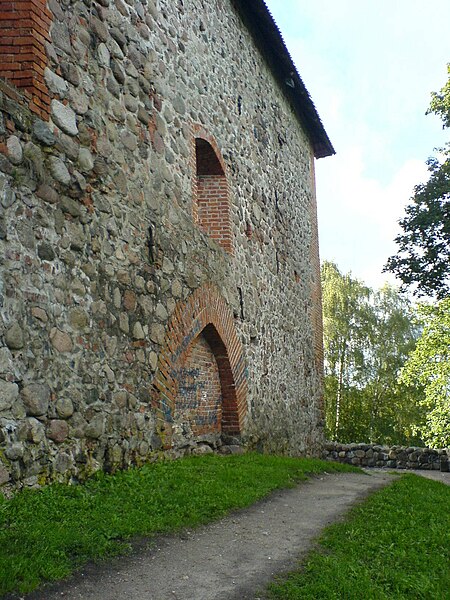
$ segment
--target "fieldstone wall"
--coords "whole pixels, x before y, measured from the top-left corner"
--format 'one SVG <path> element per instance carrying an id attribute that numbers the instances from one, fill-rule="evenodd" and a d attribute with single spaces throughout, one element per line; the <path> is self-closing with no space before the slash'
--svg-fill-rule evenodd
<path id="1" fill-rule="evenodd" d="M 162 452 L 177 455 L 195 450 L 197 441 L 173 423 L 180 374 L 195 338 L 212 322 L 209 341 L 221 379 L 223 402 L 220 418 L 233 440 L 237 434 L 248 448 L 297 454 L 319 454 L 323 444 L 320 344 L 320 298 L 311 143 L 230 1 L 123 0 L 91 2 L 48 0 L 52 16 L 44 77 L 52 110 L 48 121 L 37 118 L 15 91 L 3 85 L 0 92 L 0 479 L 3 490 L 85 477 L 99 469 L 113 470 L 156 458 Z M 195 132 L 201 129 L 214 141 L 225 169 L 229 199 L 232 252 L 227 252 L 198 225 L 193 217 Z M 210 443 L 216 448 L 223 443 L 219 432 Z"/>
<path id="2" fill-rule="evenodd" d="M 442 470 L 448 472 L 450 449 L 433 449 L 427 448 L 394 446 L 390 447 L 373 444 L 365 444 L 359 443 L 349 444 L 327 443 L 322 455 L 324 459 L 336 461 L 364 467 L 373 467 L 407 469 Z"/>

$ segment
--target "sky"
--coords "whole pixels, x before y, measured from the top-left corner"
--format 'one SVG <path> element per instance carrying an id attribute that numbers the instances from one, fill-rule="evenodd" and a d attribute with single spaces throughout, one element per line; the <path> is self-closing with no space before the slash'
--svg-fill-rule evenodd
<path id="1" fill-rule="evenodd" d="M 316 176 L 321 260 L 334 260 L 342 272 L 349 272 L 373 287 L 379 287 L 386 281 L 396 283 L 393 276 L 381 271 L 389 256 L 396 253 L 394 238 L 401 230 L 398 224 L 411 197 L 415 185 L 428 180 L 426 161 L 436 147 L 443 146 L 450 136 L 435 115 L 425 115 L 433 91 L 440 91 L 447 79 L 446 65 L 450 62 L 450 0 L 345 0 L 265 0 L 278 25 L 299 73 L 311 96 L 336 152 L 335 156 L 316 161 Z"/>

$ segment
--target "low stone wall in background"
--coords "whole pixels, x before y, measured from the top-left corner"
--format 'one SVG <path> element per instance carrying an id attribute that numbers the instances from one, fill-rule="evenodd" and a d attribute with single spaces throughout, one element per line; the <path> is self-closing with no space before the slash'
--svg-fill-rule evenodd
<path id="1" fill-rule="evenodd" d="M 390 447 L 381 445 L 360 443 L 344 444 L 330 442 L 325 445 L 322 457 L 326 460 L 331 460 L 363 467 L 370 467 L 407 469 L 439 470 L 448 472 L 449 466 L 450 449 L 433 449 L 427 448 L 394 446 Z"/>

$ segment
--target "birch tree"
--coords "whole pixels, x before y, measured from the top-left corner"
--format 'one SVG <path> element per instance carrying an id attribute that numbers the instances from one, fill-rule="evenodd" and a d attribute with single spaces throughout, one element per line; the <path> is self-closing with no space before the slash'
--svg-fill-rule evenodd
<path id="1" fill-rule="evenodd" d="M 349 274 L 342 274 L 334 263 L 324 262 L 322 269 L 322 286 L 323 290 L 326 424 L 328 437 L 343 442 L 420 443 L 419 428 L 424 419 L 424 406 L 418 401 L 424 396 L 419 382 L 411 386 L 399 380 L 399 374 L 415 344 L 421 330 L 414 318 L 414 311 L 408 299 L 391 286 L 387 285 L 375 292 Z"/>

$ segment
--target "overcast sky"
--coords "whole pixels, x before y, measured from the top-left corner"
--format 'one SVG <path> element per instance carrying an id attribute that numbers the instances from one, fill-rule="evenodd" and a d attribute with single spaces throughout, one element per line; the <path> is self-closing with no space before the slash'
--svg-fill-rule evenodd
<path id="1" fill-rule="evenodd" d="M 393 278 L 380 272 L 388 257 L 397 251 L 393 239 L 400 230 L 397 222 L 410 198 L 415 185 L 427 179 L 425 162 L 436 146 L 443 145 L 450 135 L 442 129 L 442 122 L 433 115 L 424 116 L 430 101 L 432 91 L 437 91 L 445 84 L 447 76 L 446 65 L 450 60 L 450 0 L 345 0 L 266 0 L 301 76 L 311 96 L 336 151 L 336 156 L 317 160 L 316 170 L 321 258 L 335 261 L 344 272 L 350 271 L 368 284 L 376 287 Z"/>

